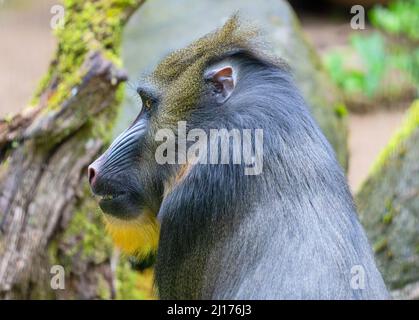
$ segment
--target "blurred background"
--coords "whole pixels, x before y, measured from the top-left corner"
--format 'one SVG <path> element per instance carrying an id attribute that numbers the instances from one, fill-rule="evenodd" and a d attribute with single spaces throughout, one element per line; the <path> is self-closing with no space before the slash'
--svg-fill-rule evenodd
<path id="1" fill-rule="evenodd" d="M 352 190 L 357 190 L 366 177 L 375 158 L 401 123 L 405 111 L 410 105 L 418 93 L 418 78 L 419 50 L 417 46 L 419 40 L 418 23 L 419 16 L 417 1 L 394 1 L 388 6 L 391 1 L 354 1 L 346 0 L 324 1 L 296 1 L 291 1 L 308 41 L 315 47 L 332 79 L 342 89 L 349 114 L 349 149 L 350 153 L 348 179 Z M 52 58 L 56 47 L 56 41 L 49 23 L 52 15 L 50 11 L 51 7 L 60 2 L 55 0 L 3 0 L 3 4 L 0 8 L 0 53 L 0 117 L 18 112 L 26 106 Z M 360 4 L 366 7 L 366 26 L 364 30 L 353 30 L 350 25 L 350 7 L 356 4 Z"/>
<path id="2" fill-rule="evenodd" d="M 296 29 L 303 43 L 308 42 L 308 49 L 299 49 L 300 43 L 295 44 L 297 50 L 289 52 L 279 50 L 294 66 L 310 58 L 314 69 L 323 69 L 334 88 L 338 88 L 339 105 L 334 105 L 334 112 L 348 123 L 348 156 L 343 156 L 342 164 L 348 159 L 348 182 L 354 194 L 360 189 L 377 157 L 401 125 L 408 109 L 419 95 L 419 0 L 376 1 L 372 0 L 344 0 L 300 1 L 296 0 L 289 2 L 301 26 L 295 27 L 294 16 L 285 16 L 283 21 L 277 21 L 273 18 L 266 22 L 273 25 L 287 24 Z M 56 0 L 0 0 L 0 118 L 10 118 L 12 114 L 22 111 L 27 106 L 54 56 L 57 44 L 53 31 L 50 26 L 52 6 L 61 2 Z M 143 72 L 149 69 L 166 53 L 213 29 L 214 23 L 211 18 L 219 19 L 207 8 L 209 1 L 171 1 L 164 10 L 156 13 L 156 4 L 147 3 L 132 18 L 125 31 L 122 46 L 122 61 L 130 77 L 121 111 L 113 135 L 118 134 L 133 118 L 138 109 L 134 97 L 135 79 Z M 146 263 L 141 269 L 137 283 L 145 298 L 152 297 L 150 280 L 152 272 Z M 350 22 L 355 13 L 350 10 L 355 5 L 361 5 L 365 10 L 365 28 L 354 29 Z M 188 35 L 176 21 L 169 25 L 170 12 L 184 12 L 175 14 L 179 20 L 190 17 L 189 23 L 194 26 Z M 273 33 L 270 40 L 283 44 L 295 40 Z M 256 10 L 262 14 L 270 11 L 271 0 L 263 6 L 263 0 Z M 419 212 L 414 212 L 413 228 L 417 236 L 419 226 L 415 225 Z M 296 77 L 304 88 L 304 74 L 297 71 Z M 419 239 L 415 239 L 416 257 L 419 252 Z M 419 275 L 418 260 L 413 260 L 416 265 L 414 273 Z M 332 143 L 335 147 L 341 144 L 337 137 Z M 225 6 L 234 6 L 234 2 L 228 1 Z M 222 7 L 224 1 L 215 1 Z M 207 19 L 201 20 L 204 12 Z M 304 92 L 316 91 L 309 88 Z M 333 140 L 333 134 L 327 137 Z"/>

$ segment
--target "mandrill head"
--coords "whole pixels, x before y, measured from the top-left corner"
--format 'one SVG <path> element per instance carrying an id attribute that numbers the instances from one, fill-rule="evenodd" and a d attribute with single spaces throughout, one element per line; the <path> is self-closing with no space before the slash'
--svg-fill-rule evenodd
<path id="1" fill-rule="evenodd" d="M 192 164 L 178 162 L 180 149 L 177 141 L 172 150 L 168 148 L 166 155 L 173 155 L 175 161 L 162 162 L 157 160 L 156 153 L 164 142 L 159 133 L 163 130 L 172 130 L 174 140 L 179 135 L 178 122 L 187 122 L 186 132 L 196 127 L 208 132 L 212 128 L 227 127 L 231 120 L 241 118 L 235 114 L 243 111 L 235 105 L 244 98 L 237 92 L 252 92 L 252 71 L 256 64 L 270 66 L 280 63 L 269 57 L 255 46 L 255 37 L 258 33 L 252 28 L 245 28 L 239 24 L 237 16 L 232 16 L 223 27 L 205 36 L 183 49 L 173 52 L 158 65 L 155 71 L 140 84 L 137 91 L 142 100 L 142 108 L 135 120 L 88 169 L 88 177 L 93 193 L 101 198 L 99 205 L 104 213 L 106 227 L 118 247 L 130 255 L 144 256 L 157 248 L 159 233 L 158 213 L 166 198 L 182 181 L 190 173 Z"/>

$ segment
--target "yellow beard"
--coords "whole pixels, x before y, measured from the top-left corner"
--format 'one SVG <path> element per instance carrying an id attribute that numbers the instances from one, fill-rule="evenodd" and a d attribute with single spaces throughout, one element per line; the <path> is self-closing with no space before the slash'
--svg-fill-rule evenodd
<path id="1" fill-rule="evenodd" d="M 139 217 L 133 220 L 122 220 L 108 215 L 104 215 L 104 221 L 107 231 L 112 238 L 116 246 L 122 250 L 125 254 L 139 258 L 143 258 L 152 252 L 156 252 L 158 244 L 160 227 L 155 215 L 148 211 L 141 213 Z"/>

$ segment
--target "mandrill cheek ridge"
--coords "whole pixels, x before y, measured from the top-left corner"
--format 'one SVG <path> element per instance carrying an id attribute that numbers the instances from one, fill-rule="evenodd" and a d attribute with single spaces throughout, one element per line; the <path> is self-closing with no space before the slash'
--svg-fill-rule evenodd
<path id="1" fill-rule="evenodd" d="M 104 165 L 110 166 L 117 162 L 121 159 L 126 158 L 134 158 L 136 154 L 140 152 L 137 149 L 138 139 L 140 137 L 133 136 L 128 139 L 121 140 L 121 143 L 113 146 L 106 152 L 107 157 L 106 161 Z"/>
<path id="2" fill-rule="evenodd" d="M 141 135 L 142 132 L 128 132 L 122 136 L 118 137 L 118 140 L 114 140 L 116 141 L 110 146 L 109 151 L 110 152 L 114 153 L 118 153 L 125 149 L 129 146 L 135 143 L 140 139 Z"/>
<path id="3" fill-rule="evenodd" d="M 92 186 L 92 192 L 101 197 L 99 205 L 104 213 L 115 217 L 122 220 L 129 220 L 137 217 L 143 208 L 144 204 L 144 197 L 140 175 L 135 169 L 138 165 L 138 159 L 142 148 L 140 147 L 145 127 L 141 125 L 127 130 L 116 139 L 102 156 L 93 163 L 98 167 L 99 174 L 96 174 L 95 182 Z"/>
<path id="4" fill-rule="evenodd" d="M 104 163 L 104 168 L 109 176 L 115 176 L 127 170 L 131 167 L 132 167 L 133 161 L 134 163 L 135 155 L 131 156 L 128 154 L 124 154 L 117 157 L 119 158 L 113 159 L 108 159 L 112 161 L 108 161 Z"/>
<path id="5" fill-rule="evenodd" d="M 141 147 L 140 147 L 145 131 L 146 125 L 140 124 L 130 128 L 120 135 L 111 145 L 101 158 L 102 158 L 101 165 L 104 171 L 108 175 L 116 175 L 128 169 L 133 166 L 135 162 L 141 154 Z"/>

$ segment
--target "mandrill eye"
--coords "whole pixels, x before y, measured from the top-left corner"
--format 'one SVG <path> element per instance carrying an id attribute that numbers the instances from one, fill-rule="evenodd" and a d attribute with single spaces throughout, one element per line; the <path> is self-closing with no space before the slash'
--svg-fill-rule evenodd
<path id="1" fill-rule="evenodd" d="M 145 88 L 140 87 L 136 89 L 138 93 L 141 98 L 142 102 L 142 104 L 145 110 L 150 111 L 156 103 L 157 101 L 154 94 L 149 90 L 148 90 Z"/>
<path id="2" fill-rule="evenodd" d="M 140 95 L 142 102 L 143 107 L 147 110 L 150 110 L 152 107 L 154 103 L 153 99 L 149 96 L 143 93 Z"/>
<path id="3" fill-rule="evenodd" d="M 152 102 L 151 99 L 145 99 L 143 102 L 144 107 L 149 110 L 150 110 L 152 106 Z"/>

